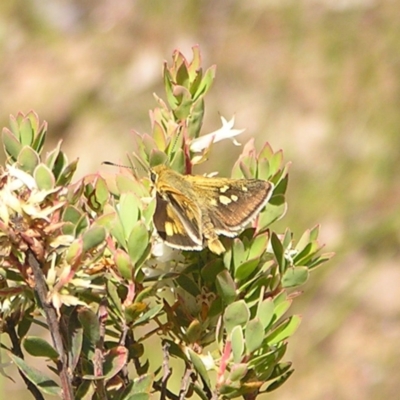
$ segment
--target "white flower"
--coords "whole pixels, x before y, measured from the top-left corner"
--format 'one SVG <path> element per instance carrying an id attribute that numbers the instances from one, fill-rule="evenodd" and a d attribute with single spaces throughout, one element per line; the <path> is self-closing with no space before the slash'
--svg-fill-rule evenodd
<path id="1" fill-rule="evenodd" d="M 195 139 L 191 142 L 190 146 L 190 150 L 196 153 L 209 148 L 212 143 L 215 143 L 225 139 L 231 139 L 236 146 L 240 146 L 240 143 L 233 139 L 236 136 L 244 132 L 244 129 L 232 129 L 235 121 L 235 117 L 232 117 L 230 121 L 227 121 L 225 118 L 221 116 L 222 126 L 221 128 L 215 131 Z"/>
<path id="2" fill-rule="evenodd" d="M 28 189 L 32 190 L 37 189 L 37 185 L 35 179 L 30 175 L 22 170 L 15 167 L 11 165 L 7 165 L 7 168 L 9 172 L 9 176 L 13 178 L 15 178 L 10 186 L 10 191 L 14 191 L 19 189 L 25 185 Z"/>

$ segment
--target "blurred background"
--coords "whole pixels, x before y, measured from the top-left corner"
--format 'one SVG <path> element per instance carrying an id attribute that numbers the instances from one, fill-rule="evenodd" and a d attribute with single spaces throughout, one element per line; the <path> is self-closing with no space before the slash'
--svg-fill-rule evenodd
<path id="1" fill-rule="evenodd" d="M 161 74 L 163 60 L 170 61 L 173 50 L 178 49 L 191 59 L 191 46 L 199 43 L 203 58 L 203 68 L 217 64 L 217 79 L 206 100 L 206 114 L 203 134 L 220 128 L 220 114 L 228 119 L 235 115 L 237 128 L 246 128 L 242 142 L 254 137 L 258 146 L 268 140 L 274 149 L 283 149 L 286 160 L 292 162 L 288 195 L 289 211 L 274 230 L 293 229 L 297 240 L 305 229 L 321 224 L 321 240 L 336 256 L 312 275 L 293 311 L 302 314 L 303 322 L 290 344 L 286 359 L 293 361 L 296 371 L 284 386 L 266 397 L 273 400 L 354 399 L 396 399 L 400 390 L 400 323 L 399 208 L 400 188 L 400 4 L 395 1 L 363 0 L 255 0 L 246 2 L 238 0 L 215 1 L 141 0 L 15 0 L 0 3 L 0 124 L 7 127 L 9 114 L 34 110 L 49 123 L 48 149 L 63 139 L 63 149 L 71 159 L 80 158 L 77 178 L 107 168 L 100 165 L 103 160 L 126 162 L 125 153 L 134 147 L 132 131 L 150 132 L 148 111 L 156 106 L 152 93 L 164 96 Z M 217 170 L 227 176 L 241 149 L 225 141 L 216 145 L 210 159 L 200 172 Z M 14 400 L 26 399 L 27 395 L 19 375 L 14 374 L 16 385 L 2 376 L 0 393 L 13 393 Z"/>

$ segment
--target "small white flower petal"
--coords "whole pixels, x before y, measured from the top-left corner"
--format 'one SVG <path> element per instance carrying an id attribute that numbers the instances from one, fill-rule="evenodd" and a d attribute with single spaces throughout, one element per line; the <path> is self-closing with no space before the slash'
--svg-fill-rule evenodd
<path id="1" fill-rule="evenodd" d="M 205 149 L 209 147 L 213 143 L 215 143 L 225 139 L 231 139 L 236 146 L 241 144 L 232 138 L 244 132 L 244 129 L 233 129 L 235 118 L 233 117 L 228 121 L 223 117 L 221 115 L 222 127 L 215 131 L 193 140 L 189 147 L 192 152 L 200 152 Z"/>
<path id="2" fill-rule="evenodd" d="M 10 190 L 16 190 L 18 189 L 22 186 L 21 183 L 31 190 L 37 188 L 37 185 L 35 180 L 32 176 L 25 172 L 20 169 L 16 168 L 12 165 L 8 165 L 7 168 L 11 177 L 16 178 L 16 179 L 12 184 L 12 189 Z"/>

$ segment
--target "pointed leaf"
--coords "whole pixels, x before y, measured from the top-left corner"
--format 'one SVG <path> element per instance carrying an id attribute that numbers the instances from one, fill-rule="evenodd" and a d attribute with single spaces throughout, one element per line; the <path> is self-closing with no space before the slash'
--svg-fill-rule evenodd
<path id="1" fill-rule="evenodd" d="M 62 391 L 60 387 L 52 380 L 39 370 L 32 367 L 28 365 L 25 361 L 18 357 L 10 353 L 9 352 L 9 356 L 17 366 L 20 371 L 24 374 L 26 378 L 39 388 L 38 389 L 44 393 L 62 398 Z"/>
<path id="2" fill-rule="evenodd" d="M 57 351 L 51 346 L 49 342 L 39 337 L 32 336 L 28 336 L 23 340 L 23 345 L 26 351 L 31 355 L 35 357 L 46 357 L 54 360 L 58 359 L 59 355 Z"/>
<path id="3" fill-rule="evenodd" d="M 236 298 L 236 286 L 228 270 L 225 269 L 217 275 L 216 285 L 218 292 L 226 304 L 232 303 Z"/>
<path id="4" fill-rule="evenodd" d="M 85 232 L 82 239 L 83 241 L 83 251 L 86 252 L 96 247 L 105 241 L 106 236 L 106 232 L 104 227 L 95 225 Z"/>
<path id="5" fill-rule="evenodd" d="M 149 233 L 145 225 L 142 221 L 137 221 L 135 225 L 132 227 L 131 232 L 129 236 L 127 245 L 128 247 L 128 253 L 130 257 L 133 264 L 135 264 L 140 260 L 148 246 L 149 242 Z"/>
<path id="6" fill-rule="evenodd" d="M 232 331 L 231 335 L 231 340 L 233 359 L 235 363 L 239 363 L 241 360 L 244 353 L 245 345 L 245 343 L 243 335 L 243 330 L 241 326 L 235 326 Z"/>
<path id="7" fill-rule="evenodd" d="M 3 128 L 2 135 L 2 140 L 4 147 L 5 151 L 12 159 L 16 161 L 20 152 L 21 151 L 23 146 L 21 144 L 18 140 L 7 128 Z"/>
<path id="8" fill-rule="evenodd" d="M 295 315 L 288 319 L 280 325 L 268 336 L 266 340 L 270 346 L 271 345 L 276 344 L 286 339 L 294 334 L 298 327 L 301 321 L 301 316 Z"/>
<path id="9" fill-rule="evenodd" d="M 309 271 L 307 267 L 295 266 L 297 267 L 292 267 L 287 269 L 284 274 L 282 278 L 282 288 L 296 287 L 301 285 L 305 283 L 308 279 L 309 275 Z"/>

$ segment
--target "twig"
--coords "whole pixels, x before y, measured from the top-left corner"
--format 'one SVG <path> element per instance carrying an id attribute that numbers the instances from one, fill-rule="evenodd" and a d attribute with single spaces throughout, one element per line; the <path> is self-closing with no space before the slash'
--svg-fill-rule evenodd
<path id="1" fill-rule="evenodd" d="M 99 325 L 99 339 L 96 344 L 95 352 L 94 357 L 94 372 L 95 376 L 100 377 L 104 375 L 103 369 L 104 357 L 104 344 L 106 329 L 106 321 L 108 316 L 107 305 L 107 299 L 103 299 L 100 304 L 98 313 Z M 100 399 L 107 399 L 107 396 L 105 386 L 105 382 L 104 378 L 96 379 L 96 393 Z"/>
<path id="2" fill-rule="evenodd" d="M 170 391 L 168 390 L 166 390 L 166 398 L 173 400 L 180 400 L 179 397 Z M 158 382 L 153 382 L 153 389 L 156 391 L 161 391 L 162 387 L 162 385 Z"/>
<path id="3" fill-rule="evenodd" d="M 35 280 L 35 290 L 37 293 L 45 313 L 46 319 L 53 342 L 53 344 L 59 355 L 59 358 L 56 363 L 60 378 L 63 394 L 63 400 L 73 400 L 74 398 L 72 386 L 69 374 L 68 373 L 67 356 L 64 349 L 62 338 L 58 321 L 56 311 L 53 307 L 47 300 L 48 289 L 44 278 L 40 264 L 31 249 L 27 253 L 28 262 L 33 272 Z"/>
<path id="4" fill-rule="evenodd" d="M 167 383 L 169 378 L 171 375 L 171 370 L 169 366 L 169 354 L 168 352 L 170 345 L 168 342 L 164 342 L 163 347 L 163 365 L 162 363 L 163 371 L 163 376 L 162 380 L 161 391 L 160 400 L 165 400 L 166 398 Z"/>
<path id="5" fill-rule="evenodd" d="M 128 327 L 126 323 L 125 318 L 122 322 L 121 332 L 121 336 L 119 340 L 119 345 L 126 347 L 124 348 L 129 348 L 130 344 L 134 343 L 133 333 L 132 332 L 129 336 L 128 333 Z M 127 366 L 127 362 L 121 370 L 121 374 L 123 379 L 127 385 L 129 382 L 129 374 Z M 140 364 L 138 358 L 136 357 L 132 357 L 134 358 L 134 362 L 136 369 L 140 368 Z M 128 361 L 129 363 L 129 358 Z"/>
<path id="6" fill-rule="evenodd" d="M 188 394 L 190 384 L 189 379 L 193 378 L 192 377 L 193 370 L 187 367 L 186 368 L 185 375 L 184 375 L 179 393 L 179 398 L 180 400 L 184 400 L 186 397 L 187 392 Z"/>

